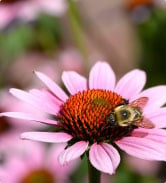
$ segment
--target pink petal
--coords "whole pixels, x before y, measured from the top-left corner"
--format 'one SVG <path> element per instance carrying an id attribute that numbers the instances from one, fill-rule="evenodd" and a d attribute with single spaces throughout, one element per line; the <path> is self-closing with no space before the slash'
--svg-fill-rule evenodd
<path id="1" fill-rule="evenodd" d="M 145 72 L 137 69 L 133 70 L 124 75 L 118 82 L 116 86 L 115 91 L 116 92 L 122 96 L 127 99 L 130 99 L 132 95 L 133 96 L 139 93 L 143 88 L 145 84 L 146 80 L 146 76 Z"/>
<path id="2" fill-rule="evenodd" d="M 157 128 L 166 128 L 166 108 L 159 108 L 152 112 L 149 110 L 150 111 L 146 111 L 149 113 L 145 113 L 146 118 L 147 118 L 152 121 L 152 122 L 155 126 Z"/>
<path id="3" fill-rule="evenodd" d="M 107 173 L 111 174 L 115 173 L 115 171 L 120 162 L 120 157 L 118 151 L 111 145 L 104 143 L 98 144 L 96 143 L 92 145 L 89 152 L 89 157 L 90 161 L 95 168 L 105 173 Z"/>
<path id="4" fill-rule="evenodd" d="M 65 150 L 60 154 L 58 159 L 61 165 L 62 164 L 66 164 L 66 163 L 79 157 L 85 152 L 88 146 L 88 142 L 84 141 L 80 141 L 76 143 Z"/>
<path id="5" fill-rule="evenodd" d="M 22 90 L 17 89 L 13 88 L 12 88 L 9 90 L 11 94 L 19 99 L 28 103 L 36 107 L 39 107 L 37 103 L 37 101 L 36 97 L 30 94 L 29 93 Z"/>
<path id="6" fill-rule="evenodd" d="M 40 98 L 41 97 L 37 97 L 31 94 L 32 93 L 25 92 L 25 91 L 13 88 L 11 90 L 10 88 L 10 93 L 14 96 L 23 101 L 33 106 L 34 107 L 35 107 L 46 112 L 54 115 L 55 113 L 56 115 L 56 111 L 54 109 L 53 111 L 48 108 L 46 108 L 44 104 L 47 102 L 45 101 L 41 103 Z"/>
<path id="7" fill-rule="evenodd" d="M 134 137 L 126 137 L 118 141 L 116 141 L 116 144 L 123 150 L 127 153 L 133 156 L 143 159 L 147 160 L 151 160 L 166 161 L 166 146 L 164 143 L 162 146 L 162 144 L 155 141 L 149 139 L 145 137 L 144 138 Z"/>
<path id="8" fill-rule="evenodd" d="M 73 95 L 80 91 L 87 90 L 87 82 L 86 78 L 73 71 L 68 72 L 70 71 L 66 72 L 63 72 L 62 77 L 62 79 L 69 92 Z"/>
<path id="9" fill-rule="evenodd" d="M 43 82 L 55 95 L 56 96 L 63 101 L 65 101 L 69 98 L 68 97 L 66 94 L 54 81 L 44 74 L 40 72 L 35 72 L 35 73 L 38 77 L 39 79 L 43 81 Z"/>
<path id="10" fill-rule="evenodd" d="M 54 120 L 48 119 L 41 117 L 40 117 L 33 115 L 25 113 L 19 112 L 3 112 L 5 113 L 0 113 L 0 117 L 3 116 L 15 118 L 22 119 L 26 120 L 35 121 L 39 122 L 53 125 L 57 125 L 58 122 Z"/>
<path id="11" fill-rule="evenodd" d="M 10 89 L 10 91 L 12 94 L 13 95 L 19 99 L 37 108 L 39 108 L 39 109 L 51 114 L 55 115 L 57 113 L 57 109 L 55 105 L 54 105 L 55 107 L 54 108 L 49 106 L 47 105 L 49 105 L 47 100 L 43 100 L 42 95 L 40 96 L 42 97 L 38 96 L 38 97 L 34 95 L 31 93 L 26 92 L 22 90 L 16 89 Z"/>
<path id="12" fill-rule="evenodd" d="M 110 66 L 105 62 L 97 62 L 92 68 L 90 72 L 89 81 L 89 88 L 92 89 L 100 89 L 113 90 L 115 85 L 115 76 L 114 72 Z"/>
<path id="13" fill-rule="evenodd" d="M 139 133 L 142 134 L 144 133 L 145 134 L 145 138 L 147 139 L 154 140 L 152 141 L 162 144 L 160 145 L 165 145 L 166 147 L 166 130 L 162 129 L 155 129 L 157 128 L 151 129 L 146 129 L 140 128 L 142 129 L 137 129 L 133 131 L 132 136 L 136 136 L 134 135 L 138 136 Z"/>
<path id="14" fill-rule="evenodd" d="M 144 109 L 145 112 L 152 111 L 153 111 L 160 107 L 166 103 L 166 94 L 165 96 L 166 90 L 166 86 L 162 85 L 159 86 L 150 88 L 145 90 L 138 95 L 131 99 L 133 100 L 140 97 L 145 96 L 143 97 L 148 97 L 149 99 L 148 103 L 147 104 Z"/>
<path id="15" fill-rule="evenodd" d="M 37 96 L 35 97 L 39 100 L 38 101 L 44 109 L 47 112 L 54 115 L 59 113 L 60 108 L 63 103 L 62 101 L 61 101 L 55 96 L 50 92 L 46 90 L 42 89 L 42 90 L 33 89 L 29 91 L 32 95 Z"/>
<path id="16" fill-rule="evenodd" d="M 24 132 L 26 133 L 22 133 L 21 136 L 22 139 L 26 139 L 38 141 L 45 142 L 53 143 L 57 143 L 66 142 L 72 139 L 72 136 L 66 133 L 60 132 Z"/>

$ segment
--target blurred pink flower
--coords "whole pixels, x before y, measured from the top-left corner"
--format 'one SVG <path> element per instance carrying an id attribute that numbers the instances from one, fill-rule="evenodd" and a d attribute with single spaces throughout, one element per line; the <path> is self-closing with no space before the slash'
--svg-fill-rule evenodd
<path id="1" fill-rule="evenodd" d="M 7 83 L 11 83 L 22 88 L 28 87 L 33 85 L 37 85 L 38 87 L 39 83 L 38 80 L 33 78 L 31 74 L 34 70 L 39 70 L 37 71 L 43 72 L 53 79 L 58 83 L 60 83 L 61 79 L 60 77 L 63 70 L 74 70 L 83 73 L 84 69 L 83 60 L 80 55 L 78 51 L 72 48 L 68 48 L 68 49 L 62 51 L 57 54 L 52 58 L 49 58 L 41 54 L 37 53 L 26 54 L 13 62 L 10 66 L 9 65 L 8 71 L 10 74 L 10 76 L 6 78 L 7 82 Z M 21 76 L 25 75 L 24 76 L 24 77 Z"/>
<path id="2" fill-rule="evenodd" d="M 2 113 L 1 116 L 5 116 L 18 118 L 37 121 L 52 125 L 57 128 L 58 132 L 26 132 L 21 135 L 23 139 L 28 139 L 46 142 L 52 142 L 56 143 L 69 142 L 69 146 L 60 153 L 59 160 L 61 164 L 65 164 L 70 161 L 79 157 L 88 151 L 91 164 L 98 170 L 109 174 L 113 174 L 120 162 L 120 156 L 115 146 L 117 146 L 128 154 L 142 159 L 149 160 L 166 161 L 166 131 L 160 128 L 166 128 L 166 108 L 160 108 L 166 102 L 166 87 L 165 85 L 153 87 L 142 91 L 146 81 L 146 76 L 145 72 L 138 69 L 132 70 L 125 75 L 116 83 L 116 78 L 113 70 L 106 62 L 97 62 L 92 68 L 89 75 L 89 83 L 86 78 L 73 71 L 67 71 L 62 74 L 62 79 L 66 87 L 71 95 L 69 96 L 55 83 L 48 77 L 42 73 L 39 72 L 35 72 L 38 78 L 41 79 L 48 89 L 33 89 L 27 92 L 17 89 L 11 89 L 10 92 L 16 97 L 30 104 L 35 107 L 37 107 L 54 116 L 54 119 L 46 119 L 37 118 L 34 114 L 30 114 L 18 112 L 16 113 L 12 112 Z M 117 124 L 111 124 L 109 117 L 110 113 L 119 105 L 127 105 L 141 97 L 148 97 L 148 101 L 141 109 L 145 117 L 152 121 L 156 128 L 148 129 L 137 127 L 133 124 L 123 127 Z"/>
<path id="3" fill-rule="evenodd" d="M 20 133 L 29 130 L 34 130 L 45 127 L 47 126 L 39 123 L 38 124 L 30 121 L 28 122 L 23 120 L 13 119 L 15 118 L 10 118 L 2 117 L 4 118 L 0 118 L 0 142 L 1 140 L 0 148 L 13 140 L 17 139 L 19 134 Z M 20 101 L 20 102 L 14 98 L 5 90 L 1 90 L 0 93 L 0 102 L 1 100 L 0 107 L 0 112 L 12 111 L 16 111 L 29 112 L 33 114 L 37 114 L 41 116 L 45 114 L 38 110 L 33 108 L 28 104 L 24 103 Z"/>
<path id="4" fill-rule="evenodd" d="M 67 71 L 72 70 L 82 73 L 85 71 L 83 60 L 83 57 L 81 55 L 76 49 L 72 48 L 68 48 L 60 52 L 58 62 L 58 69 L 56 70 L 60 70 L 60 72 L 61 74 L 63 70 Z"/>
<path id="5" fill-rule="evenodd" d="M 65 145 L 58 145 L 47 148 L 43 145 L 45 144 L 30 142 L 21 142 L 17 141 L 18 143 L 10 149 L 13 152 L 8 153 L 8 155 L 4 162 L 0 165 L 0 181 L 4 182 L 5 183 L 17 183 L 34 182 L 38 183 L 42 182 L 51 183 L 65 183 L 69 182 L 69 175 L 73 172 L 77 165 L 77 161 L 73 164 L 69 164 L 64 166 L 60 165 L 57 159 L 58 154 L 65 148 Z"/>
<path id="6" fill-rule="evenodd" d="M 30 0 L 26 1 L 26 0 L 21 1 L 9 2 L 5 0 L 1 0 L 0 3 L 0 28 L 2 28 L 9 24 L 10 22 L 16 18 L 18 18 L 27 21 L 35 19 L 38 15 L 39 13 L 44 12 L 54 16 L 60 16 L 64 14 L 67 8 L 65 0 L 49 0 L 45 1 L 41 0 Z"/>

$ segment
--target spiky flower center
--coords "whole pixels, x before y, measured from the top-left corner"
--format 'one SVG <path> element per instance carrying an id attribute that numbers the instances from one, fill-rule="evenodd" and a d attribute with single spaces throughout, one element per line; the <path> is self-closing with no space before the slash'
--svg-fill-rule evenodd
<path id="1" fill-rule="evenodd" d="M 119 95 L 113 92 L 99 89 L 92 89 L 94 90 L 89 90 L 77 93 L 69 98 L 64 104 L 61 108 L 60 112 L 58 117 L 61 119 L 61 123 L 59 125 L 62 130 L 72 135 L 74 139 L 79 140 L 87 140 L 91 143 L 103 141 L 107 140 L 112 141 L 127 135 L 131 130 L 131 128 L 127 127 L 111 126 L 107 119 L 109 114 L 113 111 L 113 109 L 119 105 L 126 103 L 126 100 Z"/>
<path id="2" fill-rule="evenodd" d="M 55 183 L 54 178 L 52 174 L 52 172 L 51 174 L 48 170 L 42 169 L 38 169 L 40 170 L 33 170 L 33 171 L 28 173 L 23 179 L 20 183 Z"/>

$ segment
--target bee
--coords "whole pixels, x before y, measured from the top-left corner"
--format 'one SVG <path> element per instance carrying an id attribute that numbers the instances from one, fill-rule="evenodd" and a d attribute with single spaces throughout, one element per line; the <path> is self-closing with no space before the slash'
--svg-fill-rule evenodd
<path id="1" fill-rule="evenodd" d="M 154 128 L 155 126 L 150 120 L 143 116 L 143 112 L 142 110 L 147 103 L 149 99 L 147 98 L 149 97 L 141 97 L 128 104 L 123 104 L 118 106 L 108 115 L 106 120 L 112 127 L 114 126 L 127 127 L 133 125 L 137 127 L 148 128 Z"/>

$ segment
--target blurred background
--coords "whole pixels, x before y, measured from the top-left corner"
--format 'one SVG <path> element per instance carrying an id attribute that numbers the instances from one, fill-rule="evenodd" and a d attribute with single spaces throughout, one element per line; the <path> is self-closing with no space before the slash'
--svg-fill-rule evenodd
<path id="1" fill-rule="evenodd" d="M 94 63 L 99 60 L 105 60 L 112 66 L 118 78 L 133 68 L 139 68 L 145 70 L 147 74 L 147 83 L 146 87 L 162 84 L 166 84 L 166 0 L 62 0 L 0 0 L 0 112 L 18 110 L 33 110 L 28 106 L 24 106 L 7 94 L 8 88 L 15 87 L 22 89 L 27 89 L 35 87 L 40 87 L 40 83 L 34 76 L 33 71 L 35 70 L 44 72 L 61 85 L 61 74 L 63 70 L 74 70 L 86 76 Z M 48 178 L 45 182 L 35 179 L 35 183 L 60 183 L 64 182 L 81 183 L 87 182 L 87 167 L 86 160 L 75 162 L 70 170 L 60 170 L 61 176 L 57 173 L 52 174 L 51 172 L 56 172 L 57 166 L 53 165 L 51 170 L 48 167 L 46 159 L 53 164 L 54 157 L 51 155 L 54 150 L 54 145 L 43 144 L 37 145 L 39 149 L 35 151 L 34 145 L 27 145 L 28 148 L 20 148 L 21 143 L 19 136 L 21 132 L 36 129 L 42 129 L 49 128 L 45 125 L 38 125 L 12 119 L 0 118 L 0 177 L 5 177 L 8 171 L 12 172 L 12 167 L 18 167 L 25 170 L 22 177 L 18 176 L 19 172 L 11 175 L 12 179 L 3 179 L 8 183 L 34 183 L 29 181 L 33 176 L 34 172 Z M 161 162 L 151 162 L 129 157 L 125 154 L 121 154 L 122 160 L 116 174 L 112 176 L 102 174 L 102 183 L 164 183 L 166 180 L 166 165 Z M 40 160 L 37 159 L 39 169 L 31 165 L 27 166 L 25 162 L 33 161 L 30 157 L 40 157 Z"/>

